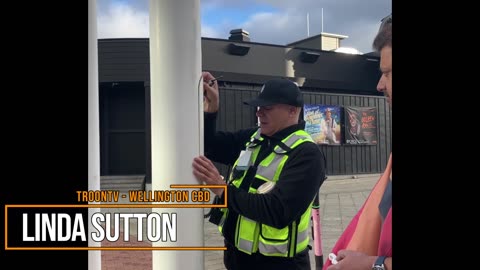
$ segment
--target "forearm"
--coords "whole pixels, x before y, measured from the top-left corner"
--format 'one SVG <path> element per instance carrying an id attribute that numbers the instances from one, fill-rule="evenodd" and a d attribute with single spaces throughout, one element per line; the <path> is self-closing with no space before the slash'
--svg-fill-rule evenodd
<path id="1" fill-rule="evenodd" d="M 288 223 L 289 217 L 285 216 L 282 210 L 285 208 L 283 201 L 275 195 L 271 194 L 253 194 L 237 188 L 233 186 L 228 186 L 228 207 L 234 211 L 244 216 L 256 221 L 273 227 L 280 228 L 285 227 Z"/>
<path id="2" fill-rule="evenodd" d="M 239 137 L 236 133 L 226 132 L 216 132 L 216 125 L 217 113 L 204 113 L 204 142 L 205 156 L 214 161 L 229 165 L 233 164 L 236 159 L 237 158 L 242 146 L 242 142 L 240 141 Z"/>
<path id="3" fill-rule="evenodd" d="M 217 113 L 204 113 L 204 137 L 205 149 L 212 147 L 214 143 L 214 139 L 216 131 L 216 125 Z"/>

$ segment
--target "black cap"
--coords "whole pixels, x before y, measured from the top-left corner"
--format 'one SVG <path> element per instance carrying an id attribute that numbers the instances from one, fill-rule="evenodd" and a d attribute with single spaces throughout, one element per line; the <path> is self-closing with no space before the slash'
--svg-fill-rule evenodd
<path id="1" fill-rule="evenodd" d="M 278 104 L 284 104 L 291 105 L 297 107 L 303 107 L 303 100 L 301 92 L 296 83 L 286 79 L 272 79 L 274 80 L 267 81 L 262 88 L 258 97 L 254 99 L 243 103 L 249 105 L 256 107 L 267 106 Z"/>

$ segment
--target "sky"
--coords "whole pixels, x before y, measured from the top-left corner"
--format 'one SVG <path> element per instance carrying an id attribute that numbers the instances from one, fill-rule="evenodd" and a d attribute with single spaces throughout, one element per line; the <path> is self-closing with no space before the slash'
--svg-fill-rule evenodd
<path id="1" fill-rule="evenodd" d="M 341 47 L 352 47 L 363 53 L 372 52 L 372 42 L 379 28 L 381 19 L 392 13 L 392 0 L 200 0 L 201 24 L 201 37 L 228 39 L 230 30 L 241 28 L 249 32 L 251 41 L 272 44 L 285 45 L 308 37 L 307 26 L 307 13 L 309 18 L 309 36 L 319 35 L 322 31 L 322 7 L 323 9 L 323 32 L 344 35 L 349 37 L 341 41 Z M 97 16 L 98 38 L 145 38 L 149 36 L 149 0 L 97 0 Z"/>

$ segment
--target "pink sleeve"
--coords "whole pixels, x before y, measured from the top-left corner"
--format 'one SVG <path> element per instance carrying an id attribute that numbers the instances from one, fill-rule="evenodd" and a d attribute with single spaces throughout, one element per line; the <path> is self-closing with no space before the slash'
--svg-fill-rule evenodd
<path id="1" fill-rule="evenodd" d="M 380 255 L 391 257 L 392 257 L 392 208 L 390 208 L 388 213 L 382 226 L 382 228 L 379 242 L 378 253 Z"/>

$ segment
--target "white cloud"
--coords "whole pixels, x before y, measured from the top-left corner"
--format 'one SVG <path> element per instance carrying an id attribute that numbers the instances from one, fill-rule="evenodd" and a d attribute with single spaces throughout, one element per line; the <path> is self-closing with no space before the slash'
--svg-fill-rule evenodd
<path id="1" fill-rule="evenodd" d="M 248 31 L 253 42 L 258 42 L 283 45 L 303 39 L 307 37 L 306 17 L 307 11 L 310 15 L 310 36 L 319 34 L 322 30 L 321 11 L 324 7 L 324 32 L 345 35 L 349 38 L 342 40 L 342 46 L 353 47 L 363 52 L 371 52 L 371 44 L 380 24 L 380 19 L 391 13 L 391 0 L 370 0 L 366 2 L 362 0 L 325 0 L 321 1 L 315 0 L 231 0 L 227 1 L 221 0 L 200 0 L 201 9 L 219 8 L 226 7 L 233 9 L 240 9 L 260 3 L 270 5 L 276 10 L 272 12 L 261 12 L 251 14 L 245 22 L 240 24 L 233 24 L 228 16 L 222 19 L 218 25 L 201 25 L 201 37 L 228 38 L 230 29 L 243 28 Z M 98 33 L 99 38 L 145 37 L 149 37 L 148 1 L 142 0 L 99 0 Z M 214 16 L 223 16 L 220 11 Z"/>
<path id="2" fill-rule="evenodd" d="M 272 43 L 272 44 L 285 45 L 290 42 L 305 38 L 307 34 L 305 19 L 296 14 L 282 13 L 271 13 L 261 12 L 263 13 L 258 13 L 251 16 L 248 21 L 242 24 L 242 28 L 243 28 L 250 33 L 250 37 L 253 42 Z M 305 26 L 300 30 L 302 22 Z"/>
<path id="3" fill-rule="evenodd" d="M 354 47 L 363 53 L 373 52 L 372 44 L 376 34 L 379 28 L 379 23 L 373 22 L 362 22 L 364 23 L 359 23 L 355 25 L 355 30 L 349 33 L 349 38 L 343 40 L 340 46 L 345 46 Z"/>
<path id="4" fill-rule="evenodd" d="M 118 3 L 110 6 L 105 13 L 100 13 L 98 16 L 98 38 L 143 38 L 149 36 L 149 10 L 139 10 L 127 4 Z"/>
<path id="5" fill-rule="evenodd" d="M 202 37 L 217 38 L 225 38 L 225 36 L 220 33 L 216 28 L 206 25 L 202 25 L 201 28 L 201 35 Z"/>
<path id="6" fill-rule="evenodd" d="M 387 15 L 391 12 L 391 2 L 383 0 L 370 0 L 379 4 L 373 8 L 359 0 L 349 0 L 341 3 L 333 1 L 324 1 L 319 3 L 315 1 L 306 0 L 290 1 L 275 1 L 265 0 L 278 8 L 277 12 L 271 13 L 261 13 L 253 14 L 246 22 L 242 24 L 242 28 L 250 32 L 251 40 L 255 42 L 269 43 L 283 45 L 307 38 L 307 23 L 306 16 L 308 11 L 310 18 L 310 36 L 319 35 L 322 31 L 322 18 L 321 14 L 322 6 L 325 6 L 323 22 L 324 26 L 323 31 L 325 32 L 349 36 L 342 41 L 342 46 L 347 46 L 355 48 L 364 53 L 373 51 L 371 45 L 380 25 L 380 19 Z"/>

